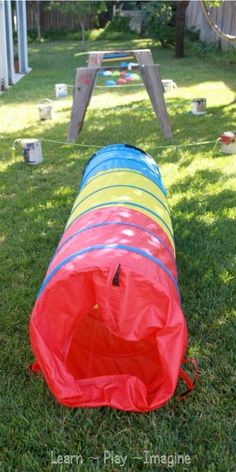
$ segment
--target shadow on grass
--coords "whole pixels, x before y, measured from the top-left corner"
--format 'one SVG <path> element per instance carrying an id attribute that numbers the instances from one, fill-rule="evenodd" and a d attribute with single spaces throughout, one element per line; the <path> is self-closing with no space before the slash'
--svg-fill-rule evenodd
<path id="1" fill-rule="evenodd" d="M 221 106 L 210 109 L 207 115 L 201 116 L 194 116 L 188 109 L 188 102 L 184 100 L 181 101 L 177 99 L 168 99 L 167 107 L 170 113 L 170 119 L 174 136 L 173 140 L 166 140 L 162 135 L 159 128 L 159 124 L 149 102 L 134 102 L 130 105 L 118 104 L 115 110 L 112 108 L 96 109 L 89 107 L 85 119 L 82 131 L 77 138 L 77 144 L 104 146 L 113 142 L 123 142 L 143 147 L 148 152 L 158 157 L 158 162 L 179 162 L 181 166 L 187 167 L 195 156 L 196 148 L 186 148 L 178 149 L 178 152 L 170 147 L 170 152 L 163 155 L 163 149 L 155 149 L 161 146 L 192 144 L 196 142 L 216 140 L 223 131 L 231 128 L 232 124 L 231 115 Z M 66 143 L 70 117 L 70 108 L 66 107 L 62 110 L 68 114 L 67 122 L 58 123 L 54 121 L 45 123 L 45 130 L 39 121 L 35 119 L 35 124 L 22 130 L 19 138 L 35 137 L 41 139 L 62 141 Z M 8 160 L 11 146 L 17 135 L 4 133 L 9 143 L 7 152 L 2 152 L 1 160 Z M 66 146 L 70 153 L 73 149 L 78 155 L 84 153 L 81 147 Z M 202 148 L 203 152 L 207 149 L 212 151 L 215 144 L 211 144 L 206 148 Z M 188 149 L 188 160 L 183 154 Z M 50 146 L 50 143 L 43 143 L 43 147 Z M 90 150 L 90 154 L 94 152 L 95 148 Z M 4 146 L 3 139 L 0 144 Z M 57 111 L 58 117 L 61 111 Z M 55 148 L 55 154 L 57 147 L 52 144 Z"/>
<path id="2" fill-rule="evenodd" d="M 234 275 L 235 269 L 233 259 L 236 247 L 234 235 L 235 223 L 232 212 L 236 204 L 236 196 L 233 190 L 223 188 L 227 178 L 222 176 L 221 172 L 205 170 L 197 172 L 193 178 L 189 176 L 172 185 L 170 191 L 181 195 L 180 201 L 172 207 L 172 216 L 175 235 L 178 268 L 184 308 L 187 318 L 191 335 L 191 343 L 201 346 L 200 356 L 206 357 L 212 358 L 215 352 L 225 351 L 225 342 L 229 342 L 229 353 L 232 346 L 232 323 L 233 312 L 232 302 L 235 296 Z M 207 187 L 211 184 L 217 184 L 219 181 L 219 191 L 215 194 L 208 194 Z"/>

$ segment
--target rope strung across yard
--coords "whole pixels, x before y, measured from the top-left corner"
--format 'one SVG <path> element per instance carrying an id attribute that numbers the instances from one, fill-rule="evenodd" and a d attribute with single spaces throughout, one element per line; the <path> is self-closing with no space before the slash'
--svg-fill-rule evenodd
<path id="1" fill-rule="evenodd" d="M 215 147 L 219 141 L 218 137 L 217 140 L 206 141 L 182 144 L 173 144 L 157 146 L 150 145 L 151 149 L 161 149 L 174 148 L 190 147 L 206 145 L 211 144 L 215 144 L 213 149 L 214 151 Z M 88 148 L 95 148 L 99 149 L 105 147 L 105 145 L 91 145 L 87 144 L 71 143 L 60 141 L 45 139 L 41 139 L 41 141 L 59 144 L 71 146 L 74 146 Z"/>
<path id="2" fill-rule="evenodd" d="M 149 147 L 154 150 L 159 149 L 173 149 L 176 153 L 178 149 L 192 147 L 203 146 L 211 144 L 214 144 L 213 150 L 213 154 L 218 143 L 220 138 L 217 138 L 217 140 L 205 141 L 191 143 L 181 144 L 174 144 L 155 146 L 151 145 L 147 145 L 147 147 Z M 68 146 L 91 149 L 100 149 L 106 146 L 104 145 L 99 145 L 74 143 L 70 143 L 58 140 L 56 140 L 41 138 L 40 141 L 45 142 L 62 145 L 64 146 Z M 16 143 L 21 144 L 22 139 L 18 138 L 13 141 L 12 148 L 13 155 L 15 152 L 15 147 Z"/>
<path id="3" fill-rule="evenodd" d="M 103 147 L 105 146 L 94 145 L 84 144 L 74 143 L 70 143 L 62 141 L 46 139 L 42 138 L 41 141 L 52 143 L 64 145 L 71 146 L 75 146 L 85 148 L 96 148 L 98 149 Z"/>

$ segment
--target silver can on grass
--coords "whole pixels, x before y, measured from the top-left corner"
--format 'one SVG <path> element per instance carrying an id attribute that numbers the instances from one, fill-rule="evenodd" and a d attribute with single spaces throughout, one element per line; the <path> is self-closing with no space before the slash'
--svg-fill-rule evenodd
<path id="1" fill-rule="evenodd" d="M 194 98 L 192 102 L 192 113 L 195 115 L 204 115 L 207 113 L 206 102 L 206 98 Z"/>
<path id="2" fill-rule="evenodd" d="M 48 120 L 52 119 L 52 102 L 50 99 L 44 98 L 46 99 L 41 100 L 38 105 L 39 116 L 40 120 Z"/>
<path id="3" fill-rule="evenodd" d="M 32 139 L 28 138 L 30 139 L 21 139 L 20 142 L 21 145 L 23 150 L 23 155 L 25 163 L 33 165 L 36 165 L 42 162 L 43 160 L 42 150 L 41 141 L 37 139 Z"/>

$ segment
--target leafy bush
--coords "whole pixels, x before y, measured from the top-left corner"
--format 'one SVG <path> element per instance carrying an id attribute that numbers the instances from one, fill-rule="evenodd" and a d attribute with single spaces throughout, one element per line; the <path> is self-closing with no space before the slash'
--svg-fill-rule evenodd
<path id="1" fill-rule="evenodd" d="M 185 33 L 186 38 L 187 38 L 192 42 L 200 41 L 199 40 L 200 30 L 193 27 L 192 27 L 188 29 L 187 29 Z"/>
<path id="2" fill-rule="evenodd" d="M 35 41 L 36 41 L 37 37 L 37 32 L 35 28 L 31 28 L 27 30 L 27 39 L 29 43 Z"/>
<path id="3" fill-rule="evenodd" d="M 103 32 L 104 31 L 103 28 L 96 28 L 98 29 L 93 29 L 88 31 L 87 34 L 87 39 L 91 41 L 97 41 L 95 40 L 100 39 L 101 35 Z"/>
<path id="4" fill-rule="evenodd" d="M 232 47 L 230 48 L 226 51 L 224 51 L 224 55 L 227 60 L 228 63 L 231 64 L 236 64 L 236 49 Z"/>
<path id="5" fill-rule="evenodd" d="M 137 33 L 135 33 L 130 30 L 129 23 L 129 18 L 125 17 L 120 17 L 116 16 L 109 22 L 108 22 L 104 29 L 102 33 L 100 34 L 99 39 L 107 39 L 118 40 L 120 39 L 125 40 L 130 38 L 137 37 Z"/>
<path id="6" fill-rule="evenodd" d="M 129 18 L 125 17 L 114 17 L 113 21 L 108 22 L 104 29 L 95 29 L 87 30 L 86 34 L 86 38 L 93 41 L 98 39 L 121 40 L 125 40 L 132 39 L 137 36 L 137 33 L 132 32 L 129 27 Z M 54 30 L 48 30 L 41 33 L 41 38 L 45 40 L 63 40 L 82 41 L 82 34 L 80 29 L 75 32 L 71 32 L 64 28 Z M 28 29 L 28 42 L 37 41 L 37 33 L 36 29 Z M 15 34 L 14 42 L 17 42 L 17 35 Z"/>
<path id="7" fill-rule="evenodd" d="M 60 28 L 62 29 L 52 30 L 47 30 L 41 33 L 41 39 L 44 40 L 51 40 L 49 41 L 58 40 L 76 40 L 81 41 L 82 36 L 80 31 L 75 32 L 71 32 L 64 28 Z M 37 40 L 37 33 L 36 29 L 29 29 L 27 32 L 27 38 L 29 43 L 30 43 Z M 16 43 L 17 41 L 17 36 L 15 41 Z"/>
<path id="8" fill-rule="evenodd" d="M 192 54 L 193 54 L 201 58 L 207 58 L 210 54 L 211 56 L 215 55 L 218 55 L 220 50 L 219 43 L 218 44 L 212 43 L 207 43 L 200 41 L 196 41 L 198 42 L 191 42 L 189 46 Z"/>
<path id="9" fill-rule="evenodd" d="M 220 43 L 207 43 L 199 41 L 193 42 L 188 41 L 188 49 L 191 55 L 194 55 L 202 59 L 210 59 L 212 62 L 220 64 L 236 64 L 236 49 L 232 47 L 224 51 L 221 51 Z"/>
<path id="10" fill-rule="evenodd" d="M 109 22 L 108 22 L 105 28 L 105 29 L 107 33 L 114 32 L 127 32 L 128 29 L 129 31 L 129 18 L 127 17 L 122 17 L 116 16 Z"/>
<path id="11" fill-rule="evenodd" d="M 175 43 L 175 26 L 174 9 L 171 2 L 164 2 L 161 1 L 157 2 L 147 2 L 142 8 L 143 28 L 145 35 L 155 39 L 158 39 L 163 47 L 169 47 Z"/>

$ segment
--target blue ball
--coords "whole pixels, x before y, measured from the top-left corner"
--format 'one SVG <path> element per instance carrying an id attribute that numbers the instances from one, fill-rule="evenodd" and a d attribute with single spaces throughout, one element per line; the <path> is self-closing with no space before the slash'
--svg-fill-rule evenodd
<path id="1" fill-rule="evenodd" d="M 120 65 L 120 67 L 128 67 L 128 64 L 130 63 L 126 62 L 121 62 Z"/>
<path id="2" fill-rule="evenodd" d="M 105 82 L 105 86 L 112 86 L 116 85 L 116 82 L 113 80 L 108 80 Z"/>

